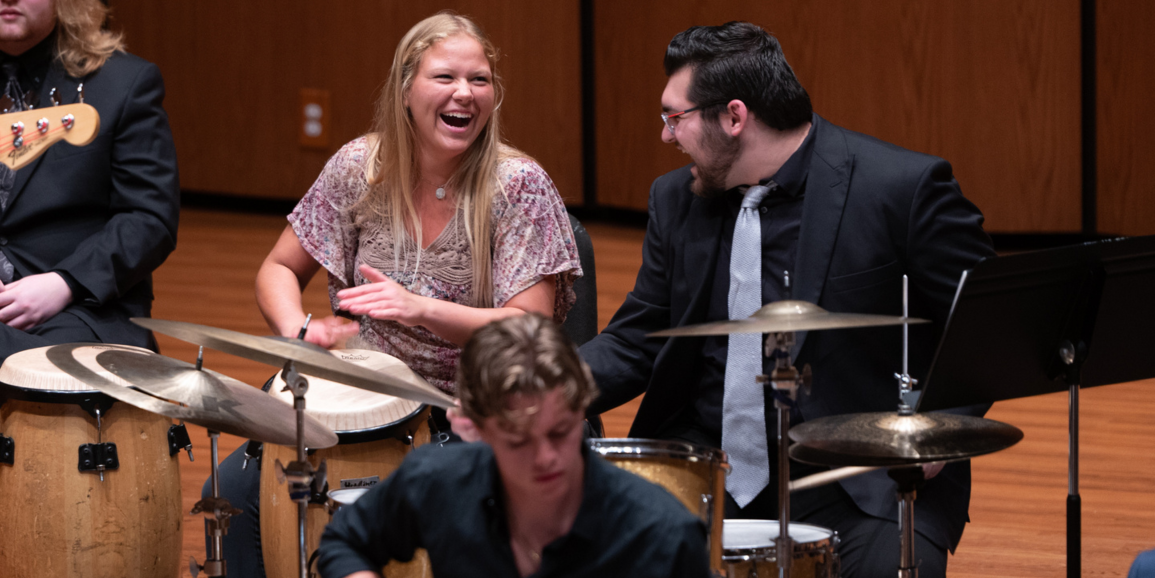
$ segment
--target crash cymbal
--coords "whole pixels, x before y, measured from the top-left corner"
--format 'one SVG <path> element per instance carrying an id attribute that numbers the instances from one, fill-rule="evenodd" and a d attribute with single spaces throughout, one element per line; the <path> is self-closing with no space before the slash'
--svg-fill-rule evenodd
<path id="1" fill-rule="evenodd" d="M 649 334 L 648 337 L 687 336 L 706 336 L 748 333 L 774 333 L 877 326 L 898 325 L 906 322 L 912 324 L 926 323 L 930 320 L 867 314 L 833 313 L 809 302 L 794 300 L 784 300 L 765 305 L 747 319 L 713 322 L 669 329 Z"/>
<path id="2" fill-rule="evenodd" d="M 886 467 L 965 459 L 1006 449 L 1022 439 L 1023 432 L 1010 424 L 977 417 L 934 412 L 905 415 L 889 412 L 878 412 L 830 416 L 803 423 L 790 429 L 789 436 L 796 443 L 790 449 L 790 456 L 797 461 L 830 466 L 881 466 Z"/>
<path id="3" fill-rule="evenodd" d="M 205 369 L 198 370 L 191 364 L 135 348 L 101 345 L 102 350 L 94 357 L 95 363 L 81 361 L 79 357 L 92 358 L 91 354 L 77 357 L 77 350 L 92 348 L 92 344 L 66 344 L 49 347 L 46 358 L 54 365 L 75 378 L 113 398 L 151 412 L 202 426 L 208 429 L 266 442 L 291 446 L 296 444 L 296 412 L 291 406 L 272 398 L 259 390 L 222 374 Z M 337 445 L 338 439 L 335 433 L 309 416 L 305 416 L 304 438 L 306 447 L 319 449 Z M 106 374 L 111 374 L 128 383 L 127 387 L 108 378 Z"/>
<path id="4" fill-rule="evenodd" d="M 184 322 L 146 318 L 131 318 L 133 322 L 148 329 L 192 343 L 276 367 L 283 367 L 287 361 L 293 361 L 298 372 L 371 391 L 446 408 L 452 407 L 455 400 L 427 382 L 398 360 L 397 364 L 386 371 L 374 371 L 339 359 L 318 346 L 296 339 L 254 336 L 225 329 Z"/>

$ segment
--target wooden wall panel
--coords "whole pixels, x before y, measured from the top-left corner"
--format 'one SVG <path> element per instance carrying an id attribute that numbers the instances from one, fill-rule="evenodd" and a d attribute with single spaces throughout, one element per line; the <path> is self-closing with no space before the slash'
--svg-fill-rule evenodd
<path id="1" fill-rule="evenodd" d="M 370 126 L 376 98 L 387 74 L 397 42 L 414 23 L 444 7 L 476 18 L 502 52 L 498 67 L 508 89 L 502 110 L 507 139 L 541 161 L 569 202 L 582 199 L 579 16 L 577 0 L 538 2 L 530 0 L 495 0 L 413 1 L 355 0 L 319 3 L 300 0 L 199 0 L 195 2 L 154 2 L 146 0 L 113 0 L 113 26 L 125 30 L 130 51 L 160 65 L 168 90 L 167 106 L 176 139 L 183 189 L 274 198 L 299 198 L 317 176 L 329 156 L 342 144 L 365 132 Z M 327 150 L 304 149 L 298 144 L 299 92 L 302 88 L 331 91 L 331 134 Z"/>
<path id="2" fill-rule="evenodd" d="M 1098 56 L 1097 60 L 1098 166 L 1098 227 L 1100 232 L 1109 234 L 1142 235 L 1155 234 L 1155 188 L 1149 171 L 1155 164 L 1155 112 L 1151 105 L 1155 92 L 1155 41 L 1149 33 L 1155 24 L 1155 3 L 1119 0 L 1099 0 L 1097 15 Z"/>
<path id="3" fill-rule="evenodd" d="M 880 0 L 864 3 L 829 0 L 741 0 L 721 4 L 705 0 L 640 0 L 628 3 L 603 0 L 595 2 L 598 186 L 599 203 L 644 210 L 650 182 L 657 176 L 689 161 L 686 156 L 660 142 L 659 97 L 665 82 L 660 60 L 671 36 L 694 24 L 719 24 L 734 18 L 758 23 L 778 37 L 792 66 L 811 95 L 816 111 L 832 122 L 914 149 L 950 159 L 964 191 L 986 214 L 989 232 L 1076 232 L 1080 225 L 1078 0 L 1026 0 L 1018 2 L 953 0 L 931 3 L 918 0 Z"/>

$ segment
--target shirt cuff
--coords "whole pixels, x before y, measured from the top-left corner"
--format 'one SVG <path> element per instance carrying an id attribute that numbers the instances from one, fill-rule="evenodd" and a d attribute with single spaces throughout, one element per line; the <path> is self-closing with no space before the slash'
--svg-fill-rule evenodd
<path id="1" fill-rule="evenodd" d="M 76 304 L 81 303 L 85 305 L 98 305 L 99 303 L 94 299 L 92 294 L 71 275 L 67 272 L 62 270 L 53 270 L 49 272 L 57 273 L 64 280 L 72 295 L 72 303 Z"/>

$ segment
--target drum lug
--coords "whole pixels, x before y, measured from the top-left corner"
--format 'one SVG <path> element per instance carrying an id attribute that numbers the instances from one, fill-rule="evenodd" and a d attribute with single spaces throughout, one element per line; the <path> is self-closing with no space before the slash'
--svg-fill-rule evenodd
<path id="1" fill-rule="evenodd" d="M 168 439 L 170 451 L 170 457 L 175 455 L 183 449 L 187 451 L 190 461 L 194 461 L 192 450 L 192 444 L 185 425 L 183 423 L 171 425 L 168 431 Z"/>
<path id="2" fill-rule="evenodd" d="M 116 400 L 103 396 L 96 396 L 92 397 L 86 397 L 76 402 L 79 406 L 93 417 L 97 418 L 99 414 L 107 414 Z"/>
<path id="3" fill-rule="evenodd" d="M 14 439 L 0 434 L 0 463 L 14 465 Z"/>
<path id="4" fill-rule="evenodd" d="M 110 443 L 88 444 L 79 445 L 79 455 L 78 468 L 80 472 L 93 471 L 102 472 L 106 470 L 114 470 L 119 468 L 119 461 L 115 443 Z"/>
<path id="5" fill-rule="evenodd" d="M 256 461 L 259 470 L 261 466 L 261 458 L 263 447 L 263 442 L 254 440 L 250 440 L 246 445 L 244 453 L 244 461 L 242 465 L 242 470 L 246 470 L 251 459 Z"/>

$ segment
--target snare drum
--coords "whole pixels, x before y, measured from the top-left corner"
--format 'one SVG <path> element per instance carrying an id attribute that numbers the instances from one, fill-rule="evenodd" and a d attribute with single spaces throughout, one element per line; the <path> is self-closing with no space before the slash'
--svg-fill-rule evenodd
<path id="1" fill-rule="evenodd" d="M 394 471 L 412 448 L 429 442 L 428 407 L 417 402 L 375 393 L 307 375 L 306 413 L 335 431 L 340 439 L 338 446 L 310 452 L 309 460 L 316 469 L 324 459 L 329 490 L 367 487 L 383 480 Z M 291 578 L 299 576 L 298 511 L 297 504 L 289 499 L 287 485 L 276 481 L 276 458 L 286 465 L 296 459 L 296 449 L 272 444 L 263 444 L 260 489 L 260 530 L 266 573 L 269 578 Z M 366 350 L 336 350 L 331 352 L 342 359 L 378 371 L 396 367 L 401 361 L 384 353 Z M 324 504 L 309 504 L 306 527 L 306 549 L 310 556 L 316 549 L 329 516 Z M 290 404 L 294 403 L 292 393 L 286 390 L 283 379 L 278 374 L 269 393 Z M 391 563 L 389 576 L 423 576 L 423 570 L 405 574 Z"/>
<path id="2" fill-rule="evenodd" d="M 725 478 L 730 469 L 724 451 L 682 442 L 629 438 L 618 439 L 606 438 L 589 439 L 590 447 L 611 463 L 663 487 L 681 501 L 690 512 L 701 517 L 709 529 L 709 551 L 711 567 L 716 570 L 722 569 L 722 525 L 724 502 Z"/>
<path id="3" fill-rule="evenodd" d="M 725 520 L 722 541 L 724 548 L 723 558 L 728 578 L 778 577 L 777 555 L 774 541 L 780 532 L 778 520 Z M 790 576 L 794 578 L 838 578 L 840 572 L 839 561 L 836 549 L 838 541 L 837 532 L 816 526 L 791 522 L 789 526 L 789 534 L 794 543 Z"/>
<path id="4" fill-rule="evenodd" d="M 0 574 L 3 578 L 77 577 L 174 577 L 180 570 L 182 507 L 178 459 L 167 443 L 171 420 L 112 399 L 55 367 L 45 356 L 50 346 L 19 352 L 8 357 L 0 369 L 0 432 L 6 439 L 0 441 L 0 454 L 12 460 L 0 462 Z M 96 354 L 112 349 L 148 352 L 139 348 L 110 345 L 84 345 L 73 351 L 73 357 L 106 379 L 122 386 L 126 383 L 95 363 Z"/>

